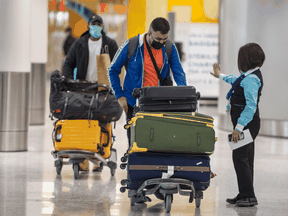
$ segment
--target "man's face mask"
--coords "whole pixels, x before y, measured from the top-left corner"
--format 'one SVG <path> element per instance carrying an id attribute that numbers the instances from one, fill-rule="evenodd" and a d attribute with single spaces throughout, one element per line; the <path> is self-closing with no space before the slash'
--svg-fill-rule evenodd
<path id="1" fill-rule="evenodd" d="M 153 40 L 151 46 L 155 49 L 159 50 L 160 49 L 165 45 L 166 41 L 162 43 L 159 42 L 154 40 L 152 36 L 152 33 L 150 33 L 150 36 Z"/>
<path id="2" fill-rule="evenodd" d="M 97 25 L 92 25 L 94 26 L 90 26 L 89 32 L 92 37 L 97 38 L 101 37 L 102 35 L 101 30 L 102 32 L 102 28 L 101 27 Z"/>

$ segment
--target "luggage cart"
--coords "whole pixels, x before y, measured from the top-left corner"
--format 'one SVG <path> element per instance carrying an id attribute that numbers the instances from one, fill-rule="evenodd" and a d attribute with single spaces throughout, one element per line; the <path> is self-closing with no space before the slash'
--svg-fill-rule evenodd
<path id="1" fill-rule="evenodd" d="M 201 201 L 203 198 L 203 191 L 197 191 L 195 190 L 193 182 L 185 179 L 171 178 L 167 179 L 157 178 L 152 179 L 148 179 L 136 190 L 128 190 L 128 196 L 130 199 L 130 206 L 134 206 L 137 201 L 137 199 L 143 196 L 154 194 L 158 190 L 164 196 L 165 210 L 168 214 L 171 210 L 171 206 L 173 202 L 173 194 L 177 194 L 179 191 L 179 194 L 185 196 L 189 196 L 189 203 L 192 203 L 195 198 L 195 204 L 197 208 L 200 207 Z M 127 179 L 121 181 L 121 185 L 125 186 L 129 183 Z M 127 187 L 121 187 L 120 190 L 123 194 L 125 192 Z"/>
<path id="2" fill-rule="evenodd" d="M 102 161 L 103 166 L 107 166 L 110 168 L 110 172 L 112 176 L 114 176 L 117 166 L 117 156 L 116 149 L 111 148 L 111 153 L 110 157 L 106 159 L 102 158 L 99 154 L 87 151 L 81 150 L 72 150 L 54 151 L 50 152 L 55 159 L 54 165 L 56 169 L 57 174 L 61 174 L 61 172 L 63 165 L 66 165 L 73 164 L 74 178 L 77 179 L 79 178 L 79 172 L 80 166 L 79 164 L 83 162 L 86 159 L 90 161 L 94 164 L 99 166 Z M 63 160 L 68 160 L 69 161 L 65 161 Z"/>

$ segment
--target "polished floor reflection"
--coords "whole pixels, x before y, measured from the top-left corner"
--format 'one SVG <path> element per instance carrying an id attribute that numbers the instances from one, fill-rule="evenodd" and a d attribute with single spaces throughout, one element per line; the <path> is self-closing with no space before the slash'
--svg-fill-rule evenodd
<path id="1" fill-rule="evenodd" d="M 47 89 L 46 116 L 46 124 L 42 126 L 29 126 L 29 152 L 0 152 L 0 216 L 26 216 L 53 215 L 57 216 L 92 215 L 100 216 L 113 215 L 129 216 L 156 215 L 227 216 L 275 216 L 288 215 L 288 139 L 272 138 L 259 136 L 256 141 L 255 172 L 255 190 L 259 205 L 255 207 L 247 208 L 236 207 L 225 202 L 227 197 L 234 197 L 237 193 L 236 175 L 233 168 L 230 149 L 226 141 L 228 132 L 220 130 L 218 126 L 217 108 L 209 107 L 200 107 L 201 112 L 215 117 L 215 128 L 218 139 L 215 152 L 211 157 L 211 169 L 218 175 L 211 182 L 210 186 L 204 193 L 200 208 L 195 208 L 195 203 L 190 204 L 188 197 L 175 195 L 170 215 L 165 213 L 164 204 L 161 200 L 157 200 L 155 196 L 151 196 L 152 202 L 145 204 L 137 204 L 130 208 L 130 203 L 127 192 L 123 193 L 119 191 L 121 186 L 120 181 L 126 177 L 126 171 L 119 169 L 120 159 L 126 150 L 127 144 L 126 134 L 123 128 L 124 118 L 119 121 L 115 130 L 116 140 L 114 147 L 117 149 L 118 165 L 115 176 L 111 177 L 109 167 L 104 167 L 103 173 L 95 173 L 91 172 L 81 173 L 80 179 L 75 180 L 71 165 L 64 166 L 61 175 L 57 175 L 54 165 L 54 160 L 50 153 L 53 149 L 51 136 L 54 123 L 48 117 L 48 101 L 49 89 Z"/>

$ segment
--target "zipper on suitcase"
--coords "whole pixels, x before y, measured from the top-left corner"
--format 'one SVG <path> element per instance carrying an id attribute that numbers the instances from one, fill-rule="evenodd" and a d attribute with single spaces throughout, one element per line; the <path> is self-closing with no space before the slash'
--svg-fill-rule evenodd
<path id="1" fill-rule="evenodd" d="M 139 118 L 141 118 L 139 117 L 144 118 L 144 116 L 148 116 L 161 118 L 168 119 L 172 119 L 185 121 L 194 122 L 205 124 L 206 124 L 207 127 L 209 127 L 213 128 L 214 124 L 210 122 L 199 121 L 197 120 L 187 119 L 183 118 L 171 117 L 164 116 L 164 114 L 160 114 L 148 113 L 137 113 L 135 118 L 136 118 L 135 120 L 134 118 L 133 124 L 134 122 L 136 123 L 137 117 Z"/>
<path id="2" fill-rule="evenodd" d="M 154 128 L 151 128 L 150 131 L 150 141 L 152 142 L 154 139 Z"/>
<path id="3" fill-rule="evenodd" d="M 197 145 L 200 146 L 201 144 L 201 135 L 198 131 L 197 136 Z"/>

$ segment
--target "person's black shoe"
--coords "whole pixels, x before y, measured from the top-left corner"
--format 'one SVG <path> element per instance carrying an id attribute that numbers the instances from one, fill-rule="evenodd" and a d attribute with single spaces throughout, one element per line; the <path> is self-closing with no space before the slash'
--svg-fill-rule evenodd
<path id="1" fill-rule="evenodd" d="M 237 204 L 235 203 L 239 200 L 238 195 L 234 198 L 227 198 L 226 201 L 227 202 L 230 204 Z"/>
<path id="2" fill-rule="evenodd" d="M 236 203 L 237 206 L 242 207 L 249 207 L 253 206 L 258 205 L 257 199 L 255 198 L 245 198 L 238 200 Z"/>

